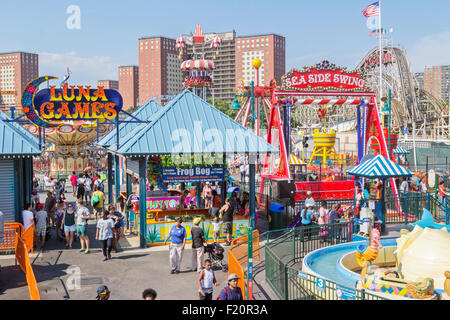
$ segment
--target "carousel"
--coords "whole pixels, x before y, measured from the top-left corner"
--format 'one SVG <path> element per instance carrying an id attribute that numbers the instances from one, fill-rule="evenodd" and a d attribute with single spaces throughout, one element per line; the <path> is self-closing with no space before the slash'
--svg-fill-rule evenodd
<path id="1" fill-rule="evenodd" d="M 106 125 L 100 125 L 97 127 L 84 121 L 74 121 L 64 123 L 58 127 L 44 128 L 45 141 L 48 146 L 42 154 L 40 159 L 34 162 L 34 170 L 48 172 L 52 175 L 64 174 L 69 174 L 73 171 L 78 172 L 82 171 L 88 168 L 99 167 L 106 167 L 106 163 L 102 163 L 104 155 L 101 151 L 96 149 L 91 143 L 108 132 L 110 128 Z M 26 129 L 37 136 L 39 133 L 39 128 L 35 125 L 25 125 Z"/>

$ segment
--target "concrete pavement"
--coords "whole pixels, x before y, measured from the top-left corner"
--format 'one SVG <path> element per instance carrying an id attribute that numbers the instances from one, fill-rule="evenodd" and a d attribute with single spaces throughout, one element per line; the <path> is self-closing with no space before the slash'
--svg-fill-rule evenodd
<path id="1" fill-rule="evenodd" d="M 147 288 L 154 288 L 158 294 L 157 299 L 170 300 L 198 300 L 197 272 L 191 272 L 191 258 L 192 252 L 190 243 L 185 247 L 180 274 L 170 274 L 168 246 L 151 247 L 143 249 L 139 247 L 139 237 L 132 235 L 121 239 L 119 243 L 120 253 L 112 252 L 112 259 L 104 262 L 99 241 L 94 240 L 96 228 L 94 218 L 88 222 L 88 232 L 91 243 L 91 249 L 89 254 L 79 253 L 80 245 L 79 241 L 75 242 L 72 249 L 65 249 L 65 241 L 56 240 L 56 231 L 52 228 L 52 237 L 46 244 L 44 251 L 30 254 L 30 259 L 37 282 L 42 300 L 95 300 L 97 288 L 101 285 L 107 285 L 111 291 L 111 300 L 120 299 L 127 300 L 142 299 L 142 291 Z M 19 267 L 14 265 L 14 256 L 0 256 L 0 300 L 29 300 L 29 293 L 24 274 Z M 258 283 L 263 283 L 263 273 L 258 275 L 258 269 L 255 269 L 255 298 L 265 299 L 270 298 L 264 289 L 258 289 Z M 220 270 L 214 272 L 221 285 L 215 289 L 213 300 L 217 297 L 221 288 L 227 285 L 227 272 Z M 66 197 L 69 202 L 75 201 L 70 193 L 66 193 Z M 45 193 L 41 193 L 41 203 L 45 202 Z M 226 248 L 224 262 L 227 263 L 227 253 L 230 247 Z M 78 288 L 75 279 L 79 275 Z"/>

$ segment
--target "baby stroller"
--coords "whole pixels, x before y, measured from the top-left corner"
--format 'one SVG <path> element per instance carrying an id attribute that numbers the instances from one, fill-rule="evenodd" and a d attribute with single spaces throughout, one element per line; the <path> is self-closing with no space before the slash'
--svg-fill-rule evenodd
<path id="1" fill-rule="evenodd" d="M 222 261 L 224 257 L 224 249 L 220 244 L 216 243 L 210 243 L 212 244 L 207 244 L 205 247 L 205 251 L 208 255 L 209 260 L 211 260 L 211 268 L 214 270 L 222 270 L 227 271 L 227 267 Z"/>

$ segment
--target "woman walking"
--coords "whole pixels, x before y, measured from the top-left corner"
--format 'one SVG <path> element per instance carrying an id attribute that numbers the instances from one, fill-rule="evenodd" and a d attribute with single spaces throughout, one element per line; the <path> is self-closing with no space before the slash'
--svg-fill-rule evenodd
<path id="1" fill-rule="evenodd" d="M 75 222 L 75 215 L 74 208 L 72 203 L 67 204 L 67 210 L 64 211 L 64 214 L 61 227 L 64 231 L 65 232 L 66 244 L 66 248 L 72 248 L 73 239 L 75 230 L 76 229 Z"/>
<path id="2" fill-rule="evenodd" d="M 102 243 L 102 252 L 104 256 L 103 262 L 111 258 L 111 254 L 113 239 L 113 230 L 114 224 L 113 220 L 109 216 L 109 212 L 103 209 L 102 218 L 97 222 L 96 240 L 100 240 Z"/>
<path id="3" fill-rule="evenodd" d="M 118 251 L 117 244 L 121 236 L 121 232 L 122 228 L 124 225 L 124 216 L 120 212 L 115 210 L 114 204 L 110 204 L 108 207 L 109 216 L 114 222 L 114 226 L 112 230 L 113 234 L 113 248 L 117 254 Z"/>

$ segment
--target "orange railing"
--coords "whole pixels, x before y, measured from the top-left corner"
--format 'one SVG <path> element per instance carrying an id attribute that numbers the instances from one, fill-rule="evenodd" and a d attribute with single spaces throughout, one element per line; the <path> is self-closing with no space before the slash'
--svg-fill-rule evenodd
<path id="1" fill-rule="evenodd" d="M 231 246 L 233 253 L 237 259 L 241 264 L 247 263 L 248 255 L 248 236 L 247 234 L 232 240 Z M 259 238 L 259 231 L 254 229 L 253 234 L 253 259 L 259 262 L 260 261 Z"/>
<path id="2" fill-rule="evenodd" d="M 20 237 L 18 233 L 15 233 L 15 255 L 16 263 L 18 262 L 21 268 L 25 274 L 29 290 L 31 300 L 40 300 L 40 296 L 37 284 L 31 264 L 29 258 L 27 246 L 25 240 Z"/>
<path id="3" fill-rule="evenodd" d="M 32 254 L 34 251 L 34 235 L 35 227 L 36 226 L 32 225 L 23 233 L 23 237 L 22 237 L 28 249 Z"/>
<path id="4" fill-rule="evenodd" d="M 238 285 L 241 289 L 244 301 L 246 299 L 245 294 L 245 284 L 246 284 L 244 271 L 242 266 L 236 258 L 233 253 L 231 249 L 228 253 L 228 275 L 233 274 L 233 273 L 237 275 L 239 279 Z"/>
<path id="5" fill-rule="evenodd" d="M 14 250 L 16 246 L 15 238 L 15 234 L 16 232 L 21 236 L 23 235 L 24 229 L 23 225 L 20 223 L 5 223 L 4 226 L 4 236 L 3 241 L 0 245 L 0 250 Z"/>
<path id="6" fill-rule="evenodd" d="M 233 240 L 231 244 L 231 249 L 228 253 L 228 275 L 234 273 L 238 276 L 240 280 L 238 284 L 242 291 L 243 295 L 243 299 L 245 300 L 245 294 L 246 280 L 243 266 L 248 262 L 248 235 L 244 235 Z M 259 238 L 259 234 L 258 230 L 254 230 L 252 234 L 253 238 L 253 260 L 260 261 Z"/>

